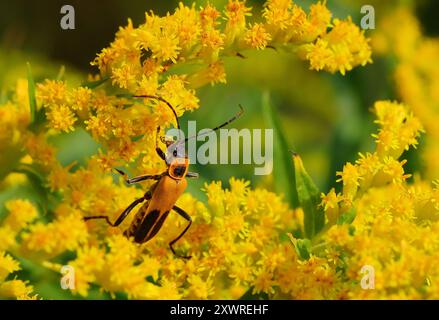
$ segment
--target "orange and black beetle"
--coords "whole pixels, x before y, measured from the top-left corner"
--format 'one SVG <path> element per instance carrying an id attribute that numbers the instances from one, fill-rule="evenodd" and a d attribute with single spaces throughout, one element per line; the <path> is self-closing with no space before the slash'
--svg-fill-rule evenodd
<path id="1" fill-rule="evenodd" d="M 154 175 L 143 175 L 129 179 L 124 172 L 118 169 L 115 170 L 125 177 L 127 184 L 134 184 L 146 180 L 157 180 L 142 198 L 137 199 L 128 206 L 114 223 L 109 220 L 108 216 L 89 216 L 84 218 L 84 220 L 99 219 L 105 219 L 108 224 L 114 227 L 118 226 L 136 206 L 144 202 L 142 206 L 138 211 L 129 228 L 123 234 L 128 237 L 133 237 L 136 243 L 145 243 L 156 235 L 162 226 L 170 211 L 173 210 L 187 220 L 188 224 L 178 237 L 177 237 L 168 244 L 174 255 L 187 259 L 191 256 L 180 256 L 176 254 L 173 246 L 187 231 L 191 225 L 192 221 L 191 217 L 182 209 L 175 205 L 177 200 L 185 190 L 187 185 L 186 177 L 191 178 L 197 178 L 199 174 L 189 172 L 189 160 L 185 150 L 185 144 L 187 140 L 195 137 L 183 139 L 172 142 L 161 139 L 167 146 L 167 151 L 166 155 L 158 145 L 158 138 L 161 127 L 157 127 L 156 151 L 160 158 L 166 162 L 167 166 L 167 170 L 160 174 Z M 155 99 L 164 102 L 173 111 L 179 130 L 180 127 L 176 113 L 172 105 L 161 97 L 144 95 L 134 97 Z M 214 131 L 220 129 L 238 118 L 243 112 L 242 106 L 240 111 L 233 117 L 224 123 L 211 130 Z"/>

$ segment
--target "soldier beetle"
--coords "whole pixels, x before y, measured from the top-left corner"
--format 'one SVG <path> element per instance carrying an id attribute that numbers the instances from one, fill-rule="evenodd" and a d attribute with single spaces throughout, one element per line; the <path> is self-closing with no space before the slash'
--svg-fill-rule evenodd
<path id="1" fill-rule="evenodd" d="M 159 174 L 153 175 L 143 175 L 132 178 L 128 178 L 127 174 L 121 170 L 114 169 L 125 178 L 126 183 L 130 185 L 147 180 L 157 180 L 141 198 L 135 200 L 125 209 L 114 223 L 109 220 L 108 216 L 101 215 L 84 217 L 84 220 L 99 219 L 103 219 L 110 225 L 114 227 L 119 226 L 133 209 L 139 204 L 144 203 L 137 213 L 135 217 L 128 228 L 123 234 L 127 237 L 133 237 L 135 242 L 141 244 L 150 240 L 158 233 L 172 209 L 189 222 L 182 232 L 173 240 L 168 244 L 173 254 L 182 258 L 189 259 L 191 256 L 181 256 L 176 253 L 173 246 L 179 239 L 181 239 L 191 226 L 192 222 L 191 216 L 181 208 L 175 205 L 177 200 L 185 190 L 187 185 L 186 178 L 197 178 L 199 174 L 188 171 L 189 167 L 189 160 L 185 150 L 185 143 L 189 140 L 219 129 L 227 125 L 242 115 L 244 109 L 239 105 L 240 111 L 234 116 L 222 124 L 202 134 L 175 141 L 169 141 L 161 137 L 161 141 L 167 146 L 167 154 L 159 146 L 159 140 L 160 126 L 157 127 L 156 142 L 156 151 L 158 155 L 167 165 L 167 170 Z M 171 109 L 175 117 L 178 129 L 181 129 L 176 112 L 172 105 L 164 99 L 157 96 L 143 95 L 133 97 L 153 99 L 163 102 Z"/>

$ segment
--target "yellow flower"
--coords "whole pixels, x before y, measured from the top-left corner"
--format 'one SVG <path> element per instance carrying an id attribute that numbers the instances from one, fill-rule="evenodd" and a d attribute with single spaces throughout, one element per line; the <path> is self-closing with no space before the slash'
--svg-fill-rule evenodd
<path id="1" fill-rule="evenodd" d="M 289 26 L 290 22 L 291 13 L 290 11 L 293 5 L 292 1 L 288 0 L 267 0 L 264 5 L 263 15 L 269 25 L 273 28 L 284 30 Z"/>
<path id="2" fill-rule="evenodd" d="M 35 224 L 30 227 L 30 231 L 22 236 L 23 240 L 21 244 L 21 248 L 25 254 L 34 255 L 38 254 L 42 257 L 46 256 L 53 257 L 67 250 L 74 250 L 79 248 L 80 244 L 84 243 L 87 238 L 88 234 L 85 223 L 81 216 L 74 213 L 70 215 L 62 217 L 48 224 L 44 224 L 40 222 Z"/>
<path id="3" fill-rule="evenodd" d="M 246 17 L 252 14 L 248 12 L 252 9 L 245 6 L 245 1 L 233 0 L 229 0 L 226 6 L 225 10 L 225 14 L 227 22 L 224 30 L 225 36 L 225 43 L 228 45 L 232 44 L 237 38 L 241 36 L 244 31 L 246 27 Z"/>
<path id="4" fill-rule="evenodd" d="M 182 298 L 182 294 L 179 291 L 177 286 L 174 282 L 167 279 L 163 279 L 161 282 L 161 285 L 159 289 L 159 294 L 158 299 L 173 300 L 178 300 Z"/>
<path id="5" fill-rule="evenodd" d="M 92 102 L 93 93 L 91 89 L 84 87 L 80 87 L 76 89 L 73 89 L 70 96 L 70 100 L 72 101 L 72 105 L 71 108 L 76 111 L 88 110 L 88 109 Z"/>
<path id="6" fill-rule="evenodd" d="M 269 294 L 271 294 L 275 292 L 273 286 L 276 284 L 271 274 L 262 269 L 259 270 L 255 271 L 255 279 L 253 283 L 254 287 L 253 290 L 253 294 L 257 294 L 263 292 Z"/>
<path id="7" fill-rule="evenodd" d="M 16 232 L 12 231 L 10 227 L 6 226 L 2 226 L 1 228 L 0 226 L 0 239 L 3 239 L 0 243 L 0 251 L 3 251 L 8 249 L 16 245 Z"/>
<path id="8" fill-rule="evenodd" d="M 16 261 L 9 255 L 4 252 L 0 251 L 0 298 L 6 298 L 27 299 L 31 298 L 29 295 L 33 290 L 32 286 L 28 286 L 27 282 L 22 281 L 17 279 L 5 281 L 6 277 L 11 273 L 20 270 L 20 267 L 17 261 Z M 36 298 L 36 296 L 33 297 Z"/>
<path id="9" fill-rule="evenodd" d="M 32 292 L 33 288 L 29 286 L 24 282 L 20 280 L 11 280 L 1 283 L 0 284 L 0 296 L 7 298 L 12 298 L 14 297 L 18 299 L 26 297 Z"/>
<path id="10" fill-rule="evenodd" d="M 338 203 L 342 200 L 340 196 L 341 195 L 336 194 L 335 190 L 333 187 L 327 195 L 326 195 L 322 193 L 321 195 L 322 201 L 320 205 L 323 206 L 324 209 L 329 221 L 331 224 L 335 223 L 339 215 L 339 207 Z"/>
<path id="11" fill-rule="evenodd" d="M 209 3 L 205 6 L 206 7 L 201 8 L 200 12 L 201 24 L 205 27 L 214 27 L 219 23 L 217 20 L 220 16 L 220 14 L 218 10 Z"/>
<path id="12" fill-rule="evenodd" d="M 9 213 L 6 217 L 3 222 L 3 226 L 9 226 L 13 231 L 18 232 L 37 217 L 38 212 L 32 203 L 27 200 L 16 199 L 18 200 L 12 200 L 8 201 L 5 205 Z"/>
<path id="13" fill-rule="evenodd" d="M 178 115 L 180 115 L 186 110 L 193 110 L 198 108 L 198 104 L 199 100 L 196 96 L 194 90 L 186 89 L 185 86 L 186 82 L 183 77 L 175 76 L 170 76 L 167 80 L 162 86 L 160 90 L 160 96 L 167 100 L 174 106 L 176 110 Z"/>
<path id="14" fill-rule="evenodd" d="M 61 81 L 45 80 L 45 82 L 37 84 L 36 96 L 42 106 L 47 107 L 51 107 L 60 105 L 64 104 L 67 96 L 67 91 L 65 83 Z"/>
<path id="15" fill-rule="evenodd" d="M 61 131 L 69 132 L 74 130 L 74 125 L 77 119 L 73 113 L 68 106 L 64 105 L 57 105 L 51 107 L 46 113 L 47 118 L 50 123 L 50 127 L 56 130 Z"/>
<path id="16" fill-rule="evenodd" d="M 117 85 L 121 88 L 129 89 L 135 84 L 136 76 L 136 71 L 134 68 L 131 64 L 123 63 L 120 67 L 116 68 L 113 69 L 112 74 L 112 81 L 113 85 Z"/>
<path id="17" fill-rule="evenodd" d="M 417 118 L 419 123 L 414 126 L 421 126 L 429 133 L 425 138 L 425 148 L 421 151 L 426 167 L 425 174 L 432 179 L 439 177 L 439 168 L 438 163 L 435 159 L 439 134 L 437 127 L 438 112 L 436 106 L 439 100 L 437 88 L 439 70 L 436 58 L 439 52 L 439 44 L 437 39 L 428 37 L 422 34 L 421 25 L 411 7 L 401 5 L 386 14 L 380 20 L 377 27 L 378 32 L 373 35 L 372 40 L 373 47 L 378 54 L 387 54 L 393 57 L 396 66 L 392 71 L 395 88 L 402 100 Z M 401 134 L 410 139 L 410 129 L 408 134 Z M 395 33 L 394 29 L 398 28 L 399 32 Z"/>
<path id="18" fill-rule="evenodd" d="M 351 199 L 356 196 L 355 195 L 357 191 L 357 189 L 360 185 L 360 181 L 362 177 L 358 169 L 358 167 L 348 162 L 348 163 L 344 165 L 343 170 L 342 172 L 337 172 L 337 176 L 338 175 L 342 177 L 336 181 L 336 182 L 343 181 L 343 193 L 347 198 Z"/>
<path id="19" fill-rule="evenodd" d="M 178 55 L 181 48 L 178 45 L 178 38 L 165 34 L 153 39 L 149 45 L 153 53 L 153 58 L 163 61 L 171 60 L 175 64 Z"/>
<path id="20" fill-rule="evenodd" d="M 213 284 L 211 279 L 203 279 L 197 275 L 189 275 L 188 279 L 189 287 L 189 296 L 194 298 L 197 299 L 206 299 L 214 293 L 214 289 Z"/>
<path id="21" fill-rule="evenodd" d="M 316 71 L 322 70 L 329 64 L 332 57 L 332 51 L 329 47 L 328 42 L 322 39 L 318 39 L 314 44 L 311 44 L 306 47 L 306 57 L 310 62 L 311 69 L 318 70 Z"/>
<path id="22" fill-rule="evenodd" d="M 0 252 L 0 282 L 4 281 L 7 275 L 8 275 L 13 272 L 20 270 L 20 268 L 18 262 L 14 260 L 11 256 L 5 254 L 5 252 Z"/>
<path id="23" fill-rule="evenodd" d="M 376 141 L 378 145 L 377 152 L 380 157 L 387 155 L 397 158 L 406 150 L 411 146 L 417 146 L 417 138 L 423 130 L 422 123 L 408 111 L 406 106 L 388 101 L 377 101 L 374 107 L 378 118 L 377 122 L 382 128 L 377 135 L 373 135 L 378 139 Z"/>
<path id="24" fill-rule="evenodd" d="M 323 69 L 332 73 L 339 72 L 344 75 L 346 71 L 350 71 L 355 65 L 365 65 L 371 62 L 371 50 L 369 46 L 368 41 L 364 36 L 364 34 L 349 18 L 346 20 L 333 19 L 333 28 L 328 32 L 321 35 L 315 43 L 304 45 L 300 51 L 304 51 L 305 58 L 311 61 L 311 69 L 321 70 Z"/>
<path id="25" fill-rule="evenodd" d="M 327 28 L 330 23 L 332 14 L 326 6 L 326 1 L 322 1 L 324 2 L 319 2 L 310 6 L 309 20 L 312 27 L 310 28 L 314 29 L 315 36 L 319 36 L 326 32 Z"/>
<path id="26" fill-rule="evenodd" d="M 267 32 L 262 24 L 255 23 L 253 26 L 250 26 L 245 35 L 244 38 L 245 41 L 250 47 L 258 49 L 264 49 L 267 45 L 271 39 L 271 35 Z"/>
<path id="27" fill-rule="evenodd" d="M 199 13 L 195 8 L 195 3 L 190 7 L 185 6 L 184 4 L 180 2 L 178 7 L 175 11 L 174 18 L 175 16 L 175 28 L 179 38 L 179 42 L 183 50 L 188 49 L 195 45 L 198 39 L 199 35 L 201 31 L 200 24 L 200 17 Z"/>
<path id="28" fill-rule="evenodd" d="M 229 274 L 230 278 L 234 279 L 237 285 L 243 284 L 243 285 L 247 286 L 254 277 L 250 259 L 249 258 L 245 258 L 245 254 L 243 257 L 233 263 L 230 268 Z"/>

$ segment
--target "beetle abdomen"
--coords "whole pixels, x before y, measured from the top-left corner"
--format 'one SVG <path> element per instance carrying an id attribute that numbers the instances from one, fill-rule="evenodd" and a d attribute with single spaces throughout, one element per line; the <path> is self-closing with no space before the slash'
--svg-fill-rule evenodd
<path id="1" fill-rule="evenodd" d="M 138 226 L 134 233 L 134 238 L 135 242 L 140 243 L 145 242 L 158 220 L 160 215 L 160 211 L 156 209 L 155 210 L 151 210 L 144 218 L 143 220 Z"/>
<path id="2" fill-rule="evenodd" d="M 159 218 L 156 224 L 154 225 L 152 230 L 145 241 L 150 239 L 156 235 L 161 228 L 169 213 L 169 211 L 165 212 L 159 217 Z"/>
<path id="3" fill-rule="evenodd" d="M 125 230 L 124 234 L 127 238 L 128 237 L 134 236 L 145 216 L 149 205 L 149 201 L 143 205 L 137 212 L 130 225 L 128 229 Z"/>
<path id="4" fill-rule="evenodd" d="M 143 214 L 138 216 L 141 218 L 139 219 L 137 215 L 135 219 L 129 228 L 124 233 L 127 237 L 134 236 L 134 241 L 138 243 L 143 243 L 149 240 L 155 236 L 158 232 L 162 226 L 169 213 L 169 210 L 161 214 L 159 210 L 155 209 L 150 211 L 145 217 Z"/>

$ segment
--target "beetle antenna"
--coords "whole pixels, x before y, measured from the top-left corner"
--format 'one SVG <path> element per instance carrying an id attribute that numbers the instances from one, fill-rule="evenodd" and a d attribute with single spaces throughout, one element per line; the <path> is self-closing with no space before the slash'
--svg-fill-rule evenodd
<path id="1" fill-rule="evenodd" d="M 179 135 L 180 133 L 180 125 L 177 114 L 174 108 L 168 101 L 163 98 L 158 96 L 148 95 L 135 95 L 132 97 L 139 98 L 145 98 L 154 99 L 165 103 L 172 111 L 175 117 L 176 123 L 177 123 L 177 127 L 179 130 Z"/>
<path id="2" fill-rule="evenodd" d="M 218 130 L 224 127 L 234 121 L 238 119 L 244 112 L 244 110 L 241 104 L 239 104 L 240 111 L 237 113 L 231 118 L 222 124 L 208 131 L 204 132 L 201 134 L 192 136 L 180 141 L 185 143 L 189 140 L 195 138 L 206 135 L 210 133 Z"/>

